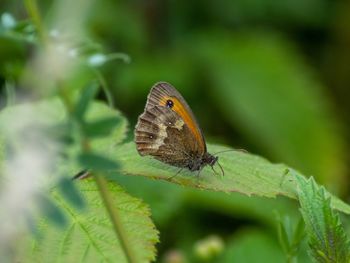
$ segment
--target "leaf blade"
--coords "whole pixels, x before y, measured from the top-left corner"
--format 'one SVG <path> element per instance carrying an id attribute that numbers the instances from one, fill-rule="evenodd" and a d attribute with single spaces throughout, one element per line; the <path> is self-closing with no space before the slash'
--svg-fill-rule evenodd
<path id="1" fill-rule="evenodd" d="M 345 230 L 340 221 L 338 213 L 332 210 L 330 203 L 331 203 L 331 198 L 324 188 L 317 185 L 313 178 L 307 179 L 296 175 L 298 187 L 298 194 L 301 213 L 303 217 L 309 239 L 309 245 L 311 249 L 311 255 L 319 262 L 350 262 L 350 241 L 346 235 Z"/>
<path id="2" fill-rule="evenodd" d="M 79 99 L 74 109 L 74 110 L 73 114 L 76 119 L 81 122 L 84 118 L 84 116 L 88 108 L 89 103 L 91 102 L 96 95 L 98 90 L 98 83 L 96 82 L 91 82 L 93 83 L 89 83 L 87 87 L 83 90 L 82 95 Z"/>
<path id="3" fill-rule="evenodd" d="M 314 175 L 320 183 L 325 184 L 333 190 L 339 192 L 346 190 L 346 154 L 344 135 L 341 131 L 340 122 L 336 114 L 330 106 L 331 103 L 325 93 L 325 89 L 321 83 L 315 79 L 313 70 L 305 64 L 300 53 L 287 42 L 284 38 L 273 33 L 264 31 L 245 34 L 237 34 L 233 37 L 220 32 L 209 41 L 199 37 L 195 51 L 211 68 L 207 71 L 213 81 L 212 94 L 218 105 L 222 110 L 223 117 L 251 141 L 275 159 L 284 161 L 304 173 Z"/>
<path id="4" fill-rule="evenodd" d="M 120 120 L 118 117 L 112 116 L 114 117 L 108 117 L 91 122 L 85 123 L 83 129 L 84 127 L 84 133 L 90 138 L 101 137 L 108 136 L 116 126 Z"/>
<path id="5" fill-rule="evenodd" d="M 30 242 L 26 243 L 25 251 L 22 255 L 26 260 L 31 259 L 29 262 L 38 262 L 38 260 L 45 258 L 54 258 L 59 262 L 95 262 L 114 262 L 117 258 L 119 262 L 127 262 L 120 244 L 114 233 L 113 228 L 105 208 L 102 204 L 96 184 L 93 180 L 88 179 L 77 182 L 78 187 L 89 205 L 84 211 L 78 210 L 66 202 L 65 198 L 57 191 L 53 191 L 52 195 L 53 199 L 59 206 L 64 208 L 65 214 L 69 220 L 68 224 L 62 234 L 62 229 L 58 230 L 52 225 L 41 221 L 40 230 L 41 239 L 37 240 L 33 240 L 35 249 L 31 251 Z M 130 237 L 138 262 L 149 262 L 155 259 L 155 245 L 158 241 L 158 233 L 153 223 L 150 218 L 150 212 L 148 206 L 138 199 L 130 196 L 114 183 L 109 183 L 108 188 L 116 205 L 116 209 L 119 209 L 122 217 L 122 222 Z"/>
<path id="6" fill-rule="evenodd" d="M 195 176 L 197 174 L 185 169 L 178 175 L 171 180 L 171 182 L 186 186 L 208 190 L 226 192 L 238 192 L 249 196 L 254 195 L 264 197 L 274 198 L 280 195 L 297 200 L 295 178 L 289 173 L 285 172 L 291 169 L 283 164 L 274 164 L 261 157 L 238 151 L 234 151 L 220 155 L 219 161 L 225 172 L 225 177 L 216 176 L 210 168 L 206 167 L 201 171 L 199 178 Z M 148 156 L 142 157 L 137 153 L 135 144 L 132 142 L 124 144 L 113 150 L 111 154 L 119 160 L 121 165 L 119 172 L 131 175 L 139 175 L 162 180 L 167 180 L 178 172 L 178 168 L 167 165 L 156 160 Z M 350 206 L 332 195 L 332 207 L 345 213 L 350 214 Z M 220 152 L 229 148 L 208 144 L 209 152 Z"/>
<path id="7" fill-rule="evenodd" d="M 78 161 L 85 169 L 99 171 L 103 171 L 114 170 L 118 169 L 119 166 L 117 162 L 101 155 L 93 153 L 83 153 L 78 156 Z"/>

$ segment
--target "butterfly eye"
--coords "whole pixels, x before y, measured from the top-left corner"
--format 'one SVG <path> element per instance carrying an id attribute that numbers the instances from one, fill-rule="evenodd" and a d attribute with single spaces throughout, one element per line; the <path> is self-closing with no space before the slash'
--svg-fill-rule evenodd
<path id="1" fill-rule="evenodd" d="M 174 106 L 174 102 L 171 100 L 167 100 L 166 103 L 166 107 L 171 108 Z"/>

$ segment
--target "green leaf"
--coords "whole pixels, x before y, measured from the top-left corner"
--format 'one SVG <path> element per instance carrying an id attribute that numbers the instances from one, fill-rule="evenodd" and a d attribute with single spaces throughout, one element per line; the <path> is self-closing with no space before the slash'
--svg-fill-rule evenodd
<path id="1" fill-rule="evenodd" d="M 90 140 L 92 149 L 95 153 L 96 152 L 104 154 L 112 152 L 116 147 L 120 143 L 126 138 L 128 127 L 128 122 L 120 112 L 107 106 L 105 103 L 98 102 L 94 102 L 95 107 L 89 107 L 86 114 L 86 123 L 96 123 L 104 119 L 109 119 L 107 118 L 118 120 L 115 124 L 113 128 L 111 133 L 107 136 L 101 137 L 94 137 Z"/>
<path id="2" fill-rule="evenodd" d="M 42 194 L 38 196 L 39 204 L 40 209 L 42 214 L 50 220 L 57 225 L 61 227 L 65 226 L 67 224 L 67 220 L 65 216 L 62 212 L 59 206 L 50 199 L 46 197 L 46 196 Z"/>
<path id="3" fill-rule="evenodd" d="M 42 141 L 41 133 L 45 135 L 45 139 L 48 137 L 52 138 L 53 146 L 59 156 L 55 156 L 55 160 L 48 160 L 55 170 L 48 176 L 55 184 L 64 176 L 70 179 L 77 173 L 84 168 L 78 165 L 76 161 L 76 155 L 81 151 L 79 140 L 75 140 L 73 129 L 68 120 L 65 108 L 61 100 L 56 97 L 50 99 L 39 101 L 35 103 L 24 103 L 19 105 L 8 107 L 0 112 L 0 177 L 7 164 L 7 157 L 11 154 L 7 146 L 9 141 L 14 142 L 19 151 L 25 146 L 32 143 L 27 136 L 23 138 L 19 136 L 27 135 L 29 130 L 38 138 Z M 95 138 L 91 139 L 91 150 L 98 155 L 100 153 L 105 155 L 126 137 L 127 122 L 117 110 L 113 110 L 103 103 L 94 101 L 90 103 L 85 116 L 87 121 L 92 123 L 102 119 L 111 117 L 120 119 L 110 135 L 102 138 Z M 71 139 L 69 144 L 57 144 L 57 141 L 62 142 L 62 137 L 68 135 Z M 80 206 L 78 198 L 65 194 L 75 204 Z M 35 129 L 31 129 L 27 127 L 35 127 Z M 73 195 L 73 191 L 68 192 Z"/>
<path id="4" fill-rule="evenodd" d="M 83 153 L 78 156 L 78 160 L 82 166 L 83 167 L 85 167 L 85 169 L 89 169 L 97 171 L 105 171 L 114 170 L 118 169 L 119 166 L 117 162 L 100 155 L 92 153 Z"/>
<path id="5" fill-rule="evenodd" d="M 150 180 L 146 177 L 126 176 L 116 176 L 112 175 L 108 178 L 115 181 L 120 185 L 131 195 L 141 199 L 149 205 L 152 211 L 152 217 L 158 226 L 162 226 L 166 225 L 173 216 L 178 213 L 183 204 L 184 200 L 184 193 L 187 189 L 181 187 L 177 185 L 167 183 L 163 181 L 159 180 Z M 154 191 L 155 188 L 158 191 Z"/>
<path id="6" fill-rule="evenodd" d="M 22 262 L 42 262 L 42 260 L 53 259 L 57 262 L 118 262 L 122 263 L 127 261 L 104 206 L 102 202 L 94 180 L 89 179 L 76 182 L 88 204 L 85 210 L 78 210 L 69 203 L 66 202 L 66 198 L 62 196 L 59 192 L 53 191 L 52 196 L 53 200 L 62 208 L 68 220 L 67 226 L 63 229 L 58 229 L 44 220 L 40 226 L 39 231 L 41 239 L 37 240 L 32 240 L 32 245 L 28 245 L 22 255 Z M 158 234 L 156 229 L 150 218 L 149 208 L 144 203 L 137 199 L 128 195 L 117 185 L 109 182 L 108 187 L 116 208 L 120 211 L 121 218 L 123 226 L 128 234 L 130 244 L 138 262 L 149 262 L 155 259 L 155 245 L 158 241 Z"/>
<path id="7" fill-rule="evenodd" d="M 332 210 L 330 203 L 331 203 L 331 198 L 324 188 L 317 185 L 312 177 L 309 180 L 296 175 L 298 187 L 298 196 L 301 208 L 300 208 L 305 224 L 312 256 L 319 262 L 329 263 L 330 262 L 350 262 L 350 243 L 343 226 L 340 221 L 338 213 Z"/>
<path id="8" fill-rule="evenodd" d="M 296 219 L 299 215 L 296 202 L 284 198 L 268 199 L 255 196 L 248 196 L 237 193 L 232 193 L 228 194 L 221 192 L 216 192 L 202 191 L 196 188 L 182 187 L 176 184 L 170 184 L 166 181 L 160 180 L 150 180 L 146 177 L 134 176 L 112 176 L 111 179 L 115 179 L 130 194 L 143 200 L 149 204 L 152 210 L 152 215 L 155 221 L 159 225 L 166 225 L 175 216 L 182 211 L 184 204 L 192 206 L 205 211 L 228 215 L 233 217 L 246 218 L 267 226 L 275 230 L 276 220 L 272 213 L 276 210 L 283 215 L 287 214 Z"/>
<path id="9" fill-rule="evenodd" d="M 120 120 L 118 117 L 106 117 L 106 118 L 87 123 L 84 124 L 84 131 L 86 135 L 90 138 L 101 137 L 108 136 L 116 126 Z"/>
<path id="10" fill-rule="evenodd" d="M 80 145 L 74 140 L 71 125 L 69 125 L 65 108 L 61 100 L 56 98 L 39 101 L 35 103 L 26 103 L 19 105 L 5 108 L 0 114 L 0 140 L 2 136 L 17 136 L 9 129 L 19 121 L 21 116 L 26 119 L 29 125 L 36 127 L 40 125 L 45 133 L 51 135 L 55 139 L 63 140 L 62 137 L 69 136 L 69 140 L 71 144 L 69 148 L 73 155 L 80 151 Z M 96 153 L 107 154 L 116 147 L 116 145 L 125 139 L 128 124 L 126 120 L 119 111 L 110 108 L 104 103 L 93 101 L 87 110 L 85 119 L 89 123 L 94 123 L 100 121 L 101 119 L 114 118 L 119 120 L 114 127 L 112 131 L 108 136 L 93 138 L 90 140 L 91 146 L 91 150 Z M 76 174 L 82 167 L 73 167 L 64 160 L 61 165 L 57 165 L 58 168 L 68 168 L 63 170 L 60 174 L 65 174 L 68 176 Z M 5 144 L 9 139 L 6 137 L 8 139 L 0 141 L 0 168 L 5 158 Z M 28 111 L 37 117 L 31 120 L 27 119 Z M 18 141 L 18 138 L 13 138 L 13 141 Z M 12 116 L 18 116 L 16 120 Z M 69 150 L 66 146 L 64 150 Z"/>
<path id="11" fill-rule="evenodd" d="M 277 229 L 279 241 L 285 254 L 287 254 L 290 252 L 291 246 L 288 233 L 287 230 L 287 224 L 281 219 L 283 218 L 279 218 L 277 226 Z"/>
<path id="12" fill-rule="evenodd" d="M 83 90 L 82 94 L 78 101 L 73 113 L 75 117 L 78 121 L 82 121 L 87 110 L 89 104 L 93 99 L 95 97 L 98 90 L 98 83 L 96 82 L 91 82 L 93 83 L 89 83 L 87 87 Z"/>
<path id="13" fill-rule="evenodd" d="M 274 159 L 283 161 L 306 174 L 314 174 L 320 183 L 325 184 L 332 190 L 338 192 L 345 189 L 347 184 L 345 158 L 346 154 L 344 134 L 340 133 L 338 115 L 333 111 L 323 85 L 315 78 L 313 70 L 305 64 L 301 55 L 287 40 L 271 32 L 264 31 L 247 34 L 237 34 L 232 37 L 225 34 L 213 34 L 209 42 L 207 34 L 203 38 L 199 38 L 194 51 L 202 58 L 201 63 L 208 66 L 208 78 L 213 81 L 211 85 L 213 98 L 222 110 L 222 116 L 245 136 L 262 149 Z"/>
<path id="14" fill-rule="evenodd" d="M 297 224 L 296 228 L 295 228 L 292 240 L 292 249 L 293 247 L 296 251 L 298 249 L 299 245 L 302 241 L 305 235 L 305 231 L 304 230 L 305 226 L 303 221 L 301 218 Z"/>
<path id="15" fill-rule="evenodd" d="M 72 180 L 65 177 L 63 178 L 62 178 L 58 184 L 58 189 L 61 193 L 63 197 L 65 197 L 67 201 L 68 201 L 77 208 L 84 208 L 86 204 L 81 195 L 75 184 Z"/>
<path id="16" fill-rule="evenodd" d="M 184 186 L 188 186 L 203 189 L 226 192 L 238 192 L 249 196 L 254 195 L 273 198 L 279 195 L 282 195 L 290 198 L 297 199 L 295 177 L 285 171 L 289 169 L 286 165 L 280 164 L 273 164 L 261 157 L 239 151 L 227 152 L 220 155 L 219 161 L 225 172 L 225 176 L 216 175 L 208 166 L 203 169 L 198 177 L 196 172 L 192 172 L 184 168 L 176 177 L 172 178 L 179 170 L 179 168 L 167 165 L 148 156 L 142 157 L 137 153 L 135 144 L 132 142 L 118 146 L 111 154 L 119 161 L 121 166 L 120 171 L 126 174 L 146 176 L 146 177 L 167 180 Z M 345 213 L 350 213 L 350 206 L 332 195 L 332 207 Z M 209 152 L 214 153 L 229 149 L 221 146 L 208 144 Z"/>
<path id="17" fill-rule="evenodd" d="M 278 215 L 278 220 L 277 224 L 278 236 L 279 240 L 287 259 L 287 262 L 297 262 L 296 258 L 300 249 L 304 235 L 304 226 L 303 222 L 300 217 L 298 221 L 294 223 L 290 217 L 286 216 L 282 218 L 282 217 Z"/>

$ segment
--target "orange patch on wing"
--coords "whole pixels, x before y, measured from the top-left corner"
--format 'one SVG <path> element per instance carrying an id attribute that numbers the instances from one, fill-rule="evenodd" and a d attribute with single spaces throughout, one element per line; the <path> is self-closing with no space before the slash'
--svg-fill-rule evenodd
<path id="1" fill-rule="evenodd" d="M 174 105 L 171 109 L 181 116 L 181 117 L 185 123 L 187 125 L 197 141 L 203 151 L 204 151 L 205 147 L 203 139 L 201 133 L 197 127 L 197 125 L 195 121 L 194 121 L 189 113 L 183 105 L 177 98 L 173 97 L 163 97 L 160 102 L 160 105 L 165 106 L 167 101 L 169 99 L 173 101 Z"/>

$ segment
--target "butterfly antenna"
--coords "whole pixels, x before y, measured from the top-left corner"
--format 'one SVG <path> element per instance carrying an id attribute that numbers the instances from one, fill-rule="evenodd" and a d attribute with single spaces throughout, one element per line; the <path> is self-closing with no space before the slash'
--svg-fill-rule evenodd
<path id="1" fill-rule="evenodd" d="M 180 168 L 180 170 L 176 172 L 176 174 L 168 178 L 168 180 L 170 180 L 177 176 L 183 169 L 184 168 Z"/>
<path id="2" fill-rule="evenodd" d="M 213 155 L 221 154 L 222 153 L 236 151 L 237 152 L 241 152 L 248 153 L 248 151 L 244 149 L 233 149 L 229 150 L 226 150 L 214 153 Z"/>

